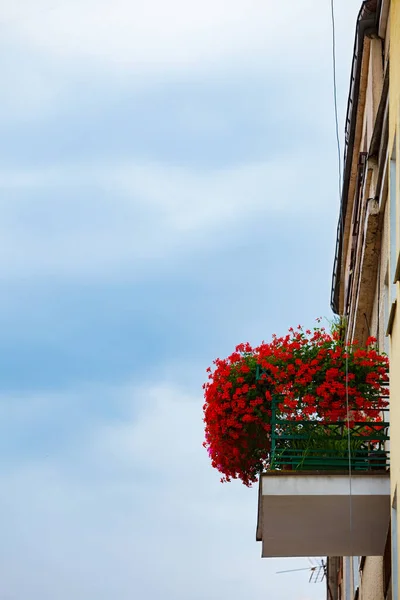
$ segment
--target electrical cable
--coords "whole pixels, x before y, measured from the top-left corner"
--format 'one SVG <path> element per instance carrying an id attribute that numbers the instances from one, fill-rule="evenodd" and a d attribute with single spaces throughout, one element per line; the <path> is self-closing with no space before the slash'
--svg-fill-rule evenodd
<path id="1" fill-rule="evenodd" d="M 334 104 L 335 126 L 337 147 L 338 163 L 339 192 L 340 208 L 340 223 L 342 239 L 344 239 L 344 220 L 342 198 L 342 175 L 341 154 L 339 130 L 338 107 L 337 98 L 336 55 L 336 36 L 335 9 L 334 0 L 330 0 L 331 12 L 332 40 L 332 56 L 333 78 L 333 92 Z M 348 353 L 348 324 L 346 319 L 345 324 L 345 334 L 344 338 L 345 348 L 345 375 L 346 397 L 347 429 L 348 458 L 349 480 L 349 518 L 350 548 L 352 548 L 353 528 L 352 483 L 351 448 L 350 425 L 349 397 L 348 388 L 348 364 L 349 360 Z"/>
<path id="2" fill-rule="evenodd" d="M 332 37 L 332 55 L 333 77 L 333 95 L 335 118 L 335 127 L 337 147 L 338 169 L 338 174 L 339 198 L 341 198 L 342 190 L 342 175 L 341 156 L 340 139 L 339 130 L 338 107 L 337 97 L 336 56 L 336 30 L 335 19 L 334 0 L 331 0 L 331 15 Z"/>

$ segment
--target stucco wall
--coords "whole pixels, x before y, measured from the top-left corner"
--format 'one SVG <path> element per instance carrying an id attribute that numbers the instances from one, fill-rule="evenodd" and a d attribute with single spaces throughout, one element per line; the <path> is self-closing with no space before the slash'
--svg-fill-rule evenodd
<path id="1" fill-rule="evenodd" d="M 380 600 L 383 596 L 383 557 L 366 557 L 364 567 L 361 576 L 359 600 Z"/>
<path id="2" fill-rule="evenodd" d="M 371 314 L 370 329 L 371 336 L 377 337 L 380 349 L 385 352 L 389 353 L 389 339 L 386 335 L 386 329 L 388 316 L 389 300 L 388 296 L 389 292 L 388 285 L 388 272 L 389 264 L 388 260 L 389 246 L 389 215 L 388 204 L 386 203 L 384 212 L 382 225 L 381 250 L 377 275 L 377 278 Z"/>
<path id="3" fill-rule="evenodd" d="M 377 293 L 381 294 L 383 284 L 379 276 L 380 293 L 376 289 L 376 282 L 378 274 L 377 261 L 380 251 L 380 223 L 379 206 L 376 199 L 380 167 L 377 157 L 369 157 L 365 164 L 362 190 L 358 191 L 355 182 L 362 169 L 359 165 L 361 160 L 360 153 L 368 151 L 375 126 L 375 121 L 382 94 L 384 76 L 382 59 L 383 49 L 382 41 L 377 38 L 364 43 L 363 65 L 365 63 L 363 84 L 360 88 L 360 97 L 365 94 L 364 112 L 358 111 L 358 129 L 362 133 L 354 145 L 352 172 L 354 181 L 349 187 L 348 204 L 353 207 L 353 214 L 348 213 L 346 225 L 353 236 L 351 242 L 347 247 L 342 287 L 351 289 L 351 301 L 349 309 L 348 332 L 350 339 L 357 339 L 362 345 L 369 335 L 376 333 L 371 327 L 374 297 Z M 351 254 L 355 257 L 351 268 Z M 358 234 L 354 232 L 358 227 Z M 378 329 L 379 320 L 376 324 Z"/>
<path id="4" fill-rule="evenodd" d="M 360 237 L 359 256 L 355 266 L 353 281 L 354 290 L 350 312 L 349 329 L 363 343 L 368 335 L 377 336 L 380 350 L 389 351 L 389 341 L 386 335 L 388 312 L 388 292 L 389 212 L 388 205 L 376 203 L 376 209 L 381 211 L 375 219 L 376 225 L 368 239 L 365 216 L 371 207 L 370 198 L 376 198 L 379 167 L 376 156 L 375 162 L 369 157 L 363 192 L 364 213 L 361 222 L 361 230 L 365 237 Z M 377 111 L 381 96 L 384 72 L 382 63 L 386 64 L 389 47 L 388 34 L 383 45 L 380 40 L 373 40 L 370 49 L 368 78 L 365 109 L 363 117 L 363 133 L 356 152 L 368 150 Z M 384 600 L 383 557 L 366 557 L 359 581 L 359 600 Z M 343 574 L 344 580 L 350 577 L 353 585 L 354 573 L 348 573 L 344 567 Z M 362 261 L 368 251 L 370 260 Z M 347 270 L 349 265 L 349 256 L 347 256 Z M 400 428 L 400 405 L 399 407 L 399 430 Z M 361 286 L 363 274 L 364 269 L 364 282 Z M 355 566 L 352 560 L 351 571 Z M 399 7 L 400 0 L 395 0 Z"/>
<path id="5" fill-rule="evenodd" d="M 390 157 L 397 134 L 397 169 L 395 181 L 389 182 L 395 190 L 396 200 L 392 197 L 392 203 L 389 198 L 389 209 L 397 211 L 396 223 L 397 227 L 396 243 L 397 251 L 393 259 L 397 260 L 399 249 L 399 210 L 400 202 L 399 193 L 400 183 L 399 170 L 400 163 L 399 140 L 399 116 L 400 80 L 400 0 L 392 0 L 390 18 L 390 70 L 389 133 L 389 155 Z M 391 417 L 391 474 L 392 496 L 397 487 L 397 497 L 399 497 L 400 489 L 400 366 L 400 321 L 399 312 L 400 308 L 399 285 L 398 283 L 396 292 L 397 300 L 397 307 L 394 320 L 390 344 L 390 360 L 391 364 L 390 373 Z M 397 547 L 400 545 L 400 541 L 398 536 Z M 396 530 L 400 531 L 399 523 Z"/>

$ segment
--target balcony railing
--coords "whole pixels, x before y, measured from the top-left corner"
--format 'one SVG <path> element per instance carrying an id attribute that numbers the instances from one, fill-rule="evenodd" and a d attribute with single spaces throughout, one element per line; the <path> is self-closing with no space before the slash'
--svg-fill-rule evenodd
<path id="1" fill-rule="evenodd" d="M 260 477 L 257 529 L 257 540 L 262 541 L 262 557 L 313 556 L 380 556 L 384 552 L 387 530 L 390 519 L 390 498 L 389 453 L 387 449 L 389 438 L 389 424 L 387 420 L 376 422 L 366 418 L 362 421 L 326 423 L 321 420 L 288 420 L 279 408 L 283 408 L 280 401 L 274 399 L 272 405 L 269 464 Z M 348 506 L 352 507 L 350 520 Z"/>
<path id="2" fill-rule="evenodd" d="M 354 422 L 349 429 L 346 422 L 326 423 L 316 420 L 288 420 L 278 414 L 276 401 L 273 401 L 271 423 L 271 446 L 269 470 L 324 471 L 345 471 L 349 470 L 362 472 L 377 470 L 386 470 L 389 466 L 389 452 L 386 447 L 389 440 L 389 425 L 388 421 L 376 422 L 368 420 Z"/>

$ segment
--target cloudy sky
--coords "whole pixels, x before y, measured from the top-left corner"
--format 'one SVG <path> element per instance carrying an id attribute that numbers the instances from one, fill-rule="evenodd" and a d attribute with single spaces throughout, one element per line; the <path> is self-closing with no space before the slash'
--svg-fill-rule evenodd
<path id="1" fill-rule="evenodd" d="M 239 341 L 258 342 L 299 323 L 310 325 L 318 315 L 330 317 L 329 298 L 338 205 L 336 153 L 332 97 L 330 6 L 328 0 L 203 0 L 199 2 L 179 0 L 0 0 L 0 239 L 0 351 L 0 600 L 224 600 L 316 600 L 324 598 L 324 585 L 309 585 L 307 572 L 275 575 L 279 569 L 308 567 L 306 560 L 262 561 L 255 535 L 257 492 L 236 483 L 221 485 L 202 446 L 202 387 L 206 368 L 215 357 L 227 355 Z M 336 0 L 340 123 L 343 130 L 355 20 L 361 0 Z"/>

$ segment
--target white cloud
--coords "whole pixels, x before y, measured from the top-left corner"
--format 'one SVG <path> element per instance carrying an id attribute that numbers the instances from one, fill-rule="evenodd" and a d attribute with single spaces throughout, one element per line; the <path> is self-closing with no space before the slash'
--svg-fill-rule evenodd
<path id="1" fill-rule="evenodd" d="M 121 93 L 168 82 L 201 77 L 206 80 L 244 77 L 244 73 L 252 72 L 265 80 L 278 76 L 297 80 L 300 87 L 303 74 L 312 86 L 331 70 L 331 30 L 329 5 L 317 0 L 287 0 L 283 4 L 272 0 L 206 0 L 199 2 L 152 0 L 115 0 L 111 3 L 107 0 L 16 0 L 12 3 L 0 0 L 0 30 L 2 34 L 0 43 L 2 86 L 0 122 L 43 119 L 68 109 L 81 89 L 86 89 L 94 102 L 96 93 L 91 87 L 95 81 L 106 81 L 111 90 Z M 336 4 L 337 20 L 338 82 L 347 88 L 355 21 L 361 0 L 338 0 Z"/>
<path id="2" fill-rule="evenodd" d="M 290 600 L 294 584 L 300 593 L 317 599 L 321 588 L 309 591 L 307 578 L 295 573 L 288 580 L 274 573 L 283 566 L 277 561 L 261 561 L 259 545 L 255 541 L 257 490 L 249 490 L 239 484 L 222 486 L 208 464 L 207 455 L 202 448 L 201 395 L 191 395 L 175 385 L 156 382 L 146 387 L 128 386 L 113 390 L 114 396 L 125 408 L 121 420 L 108 424 L 89 423 L 78 439 L 71 428 L 71 443 L 61 453 L 41 461 L 26 457 L 11 471 L 1 470 L 0 481 L 3 492 L 0 501 L 3 526 L 0 544 L 2 597 L 23 600 L 28 592 L 31 600 L 67 600 L 72 596 L 77 600 L 106 600 L 117 597 L 123 600 L 136 596 L 150 599 L 197 600 L 206 597 L 212 600 L 228 595 L 233 600 L 249 596 L 257 600 L 273 594 L 277 600 Z M 61 418 L 56 403 L 49 412 L 54 420 Z M 294 567 L 305 562 L 293 561 Z M 141 409 L 138 415 L 136 407 L 139 402 Z"/>
<path id="3" fill-rule="evenodd" d="M 0 228 L 3 251 L 0 258 L 0 277 L 35 277 L 39 275 L 117 277 L 129 269 L 133 277 L 144 269 L 185 257 L 194 252 L 207 252 L 245 232 L 246 224 L 257 219 L 271 220 L 281 213 L 303 216 L 309 211 L 314 214 L 327 210 L 329 198 L 322 195 L 326 182 L 324 165 L 310 164 L 309 158 L 293 155 L 284 162 L 276 160 L 211 171 L 202 171 L 151 164 L 130 163 L 115 167 L 85 167 L 34 172 L 0 172 L 1 212 Z M 299 190 L 309 190 L 312 185 L 312 193 L 302 193 L 302 201 L 298 200 Z M 95 199 L 100 191 L 106 195 L 99 200 Z M 90 194 L 88 198 L 81 194 L 83 189 Z"/>
<path id="4" fill-rule="evenodd" d="M 304 163 L 297 155 L 252 164 L 243 164 L 220 170 L 201 172 L 195 172 L 178 168 L 153 165 L 126 165 L 106 174 L 104 182 L 113 188 L 119 190 L 128 198 L 139 198 L 154 215 L 163 215 L 168 228 L 178 231 L 196 232 L 223 226 L 229 226 L 231 223 L 247 217 L 290 210 L 298 210 L 299 206 L 293 202 L 293 193 L 298 183 L 287 181 L 287 175 L 290 171 L 300 175 Z M 306 201 L 307 206 L 314 201 L 309 197 Z"/>
<path id="5" fill-rule="evenodd" d="M 1 75 L 3 82 L 3 92 L 1 96 L 1 104 L 0 123 L 9 123 L 10 118 L 18 118 L 20 122 L 31 121 L 39 116 L 48 117 L 58 109 L 57 101 L 66 88 L 65 83 L 53 77 L 52 71 L 42 64 L 32 64 L 32 60 L 10 60 L 11 52 L 8 56 L 8 60 L 2 57 Z"/>
<path id="6" fill-rule="evenodd" d="M 12 5 L 3 1 L 1 6 L 5 21 L 9 20 L 9 30 L 26 43 L 60 58 L 84 60 L 92 63 L 97 61 L 116 70 L 128 68 L 138 78 L 146 71 L 162 72 L 205 67 L 209 71 L 223 62 L 240 63 L 248 68 L 267 63 L 273 69 L 282 69 L 282 64 L 299 65 L 306 58 L 318 61 L 318 52 L 325 47 L 330 30 L 330 9 L 318 0 L 307 0 L 300 3 L 296 0 L 288 0 L 284 3 L 278 3 L 273 0 L 205 0 L 201 2 L 174 0 L 167 3 L 162 0 L 133 1 L 129 0 L 116 0 L 112 3 L 105 0 L 72 0 L 52 4 L 43 0 L 19 0 Z M 355 12 L 359 7 L 359 1 L 352 0 L 350 8 L 344 0 L 337 6 L 339 26 L 353 27 Z M 350 10 L 354 15 L 352 19 L 341 19 L 342 15 L 348 16 Z"/>
<path id="7" fill-rule="evenodd" d="M 110 390 L 106 395 L 111 405 L 118 405 L 119 418 L 90 416 L 90 406 L 100 395 L 97 389 L 73 390 L 65 394 L 37 394 L 0 400 L 0 419 L 9 436 L 22 442 L 0 469 L 2 532 L 0 543 L 1 600 L 123 600 L 137 596 L 152 600 L 218 600 L 223 597 L 288 600 L 296 593 L 312 600 L 321 596 L 321 587 L 308 585 L 305 573 L 275 576 L 279 563 L 261 560 L 255 537 L 257 493 L 239 485 L 221 486 L 202 448 L 201 395 L 185 392 L 170 378 L 167 384 L 156 377 L 146 386 L 128 385 Z M 295 154 L 271 161 L 236 165 L 224 170 L 205 171 L 143 163 L 0 171 L 0 278 L 77 277 L 84 279 L 135 276 L 142 271 L 172 268 L 179 262 L 239 240 L 248 222 L 269 221 L 284 213 L 300 221 L 330 211 L 337 213 L 328 190 L 332 167 L 320 147 L 317 156 Z M 0 0 L 2 80 L 1 120 L 45 118 L 75 101 L 68 92 L 98 78 L 115 90 L 190 77 L 222 78 L 252 70 L 265 79 L 275 70 L 289 78 L 299 69 L 291 101 L 298 102 L 296 87 L 304 74 L 330 70 L 330 8 L 319 0 L 277 2 L 270 0 L 209 0 L 188 3 L 181 0 L 114 0 Z M 338 45 L 349 65 L 357 0 L 339 0 Z M 56 450 L 46 439 L 64 427 Z M 28 134 L 22 142 L 33 148 L 36 142 Z M 38 439 L 43 451 L 33 452 Z M 76 406 L 87 407 L 83 415 Z"/>

